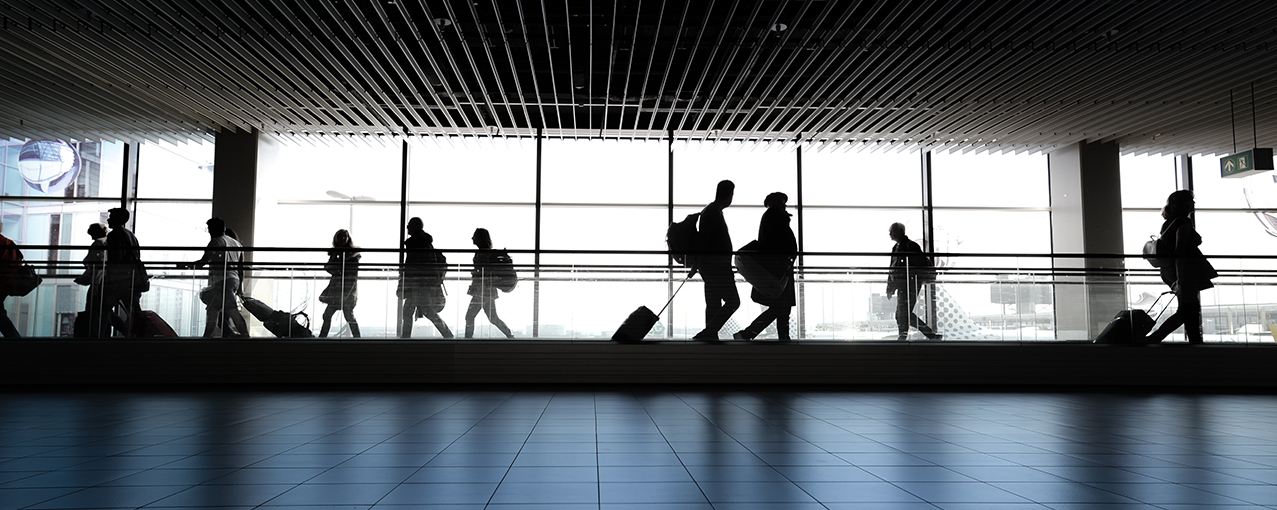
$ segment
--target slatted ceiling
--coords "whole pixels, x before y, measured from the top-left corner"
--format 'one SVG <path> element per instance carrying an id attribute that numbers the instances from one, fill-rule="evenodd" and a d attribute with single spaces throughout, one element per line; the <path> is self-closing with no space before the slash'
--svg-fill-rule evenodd
<path id="1" fill-rule="evenodd" d="M 1250 86 L 1253 81 L 1261 145 L 1276 145 L 1277 81 L 1276 3 L 1256 0 L 1041 1 L 996 0 L 840 2 L 816 0 L 605 0 L 347 1 L 243 0 L 211 4 L 189 0 L 63 0 L 13 2 L 0 6 L 0 61 L 7 75 L 0 83 L 0 135 L 9 137 L 210 140 L 217 129 L 259 129 L 288 140 L 348 136 L 394 140 L 407 136 L 528 136 L 541 129 L 547 136 L 652 139 L 673 131 L 680 139 L 708 141 L 747 140 L 782 149 L 799 141 L 816 150 L 1040 152 L 1080 141 L 1118 141 L 1124 153 L 1225 153 L 1233 151 L 1227 91 L 1236 90 L 1239 147 L 1250 147 Z"/>

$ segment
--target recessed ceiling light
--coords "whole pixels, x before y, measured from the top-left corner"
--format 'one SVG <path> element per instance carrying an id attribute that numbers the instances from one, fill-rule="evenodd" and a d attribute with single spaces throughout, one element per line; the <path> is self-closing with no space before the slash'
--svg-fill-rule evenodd
<path id="1" fill-rule="evenodd" d="M 454 23 L 450 19 L 444 18 L 435 18 L 433 21 L 436 26 L 441 27 L 447 27 L 452 25 Z"/>
<path id="2" fill-rule="evenodd" d="M 770 26 L 770 30 L 774 32 L 782 32 L 787 30 L 787 25 L 781 23 L 777 23 Z"/>

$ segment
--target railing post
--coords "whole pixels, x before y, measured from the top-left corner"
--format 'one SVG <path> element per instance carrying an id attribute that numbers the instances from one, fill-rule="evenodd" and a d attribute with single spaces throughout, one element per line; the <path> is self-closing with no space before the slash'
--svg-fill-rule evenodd
<path id="1" fill-rule="evenodd" d="M 674 224 L 674 157 L 673 152 L 674 132 L 671 128 L 667 134 L 667 166 L 668 178 L 667 187 L 668 191 L 667 208 L 667 225 Z M 674 273 L 674 263 L 672 254 L 667 254 L 667 298 L 670 302 L 667 308 L 665 334 L 666 339 L 673 339 L 673 320 L 675 303 L 672 302 L 674 291 L 673 277 Z"/>
<path id="2" fill-rule="evenodd" d="M 410 150 L 408 140 L 405 135 L 402 145 L 401 172 L 401 185 L 399 235 L 402 237 L 405 233 L 408 216 L 410 173 Z M 397 295 L 395 317 L 396 322 L 395 331 L 398 338 L 410 336 L 411 331 L 403 332 L 403 319 L 404 297 Z M 405 255 L 404 246 L 401 242 L 397 255 L 398 265 L 401 271 L 405 261 Z"/>
<path id="3" fill-rule="evenodd" d="M 538 128 L 536 134 L 535 192 L 535 206 L 534 263 L 532 337 L 539 338 L 539 298 L 541 273 L 540 269 L 542 228 L 542 150 L 543 132 L 542 128 Z"/>
<path id="4" fill-rule="evenodd" d="M 797 187 L 796 196 L 797 238 L 798 257 L 793 272 L 796 280 L 797 302 L 797 313 L 794 336 L 800 340 L 805 339 L 805 279 L 801 270 L 804 266 L 804 254 L 805 250 L 804 237 L 804 210 L 802 144 L 801 145 L 802 136 L 800 132 L 796 152 L 796 183 Z"/>

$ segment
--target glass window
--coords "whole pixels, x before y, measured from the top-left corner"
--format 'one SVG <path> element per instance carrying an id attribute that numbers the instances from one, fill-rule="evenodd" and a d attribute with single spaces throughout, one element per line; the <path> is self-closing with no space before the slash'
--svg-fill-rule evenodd
<path id="1" fill-rule="evenodd" d="M 804 149 L 802 156 L 802 165 L 804 193 L 803 200 L 805 206 L 820 205 L 868 206 L 922 206 L 921 175 L 921 157 L 919 153 L 874 152 L 845 152 L 841 147 L 819 152 Z"/>
<path id="2" fill-rule="evenodd" d="M 212 199 L 214 143 L 193 143 L 180 145 L 162 142 L 140 144 L 138 163 L 137 194 L 138 198 L 159 198 Z"/>
<path id="3" fill-rule="evenodd" d="M 340 196 L 352 197 L 357 201 L 378 201 L 398 204 L 400 198 L 402 146 L 395 144 L 376 146 L 356 145 L 352 142 L 330 142 L 331 145 L 318 147 L 296 143 L 282 143 L 275 167 L 260 169 L 258 175 L 258 199 L 262 201 L 264 192 L 273 200 L 346 202 L 351 200 Z"/>
<path id="4" fill-rule="evenodd" d="M 722 143 L 711 143 L 675 141 L 674 146 L 674 198 L 677 205 L 702 207 L 714 200 L 717 183 L 723 180 L 731 180 L 735 185 L 733 206 L 756 206 L 760 208 L 766 195 L 778 191 L 789 195 L 791 204 L 796 203 L 797 179 L 796 155 L 793 150 L 766 150 L 767 145 L 744 144 L 738 142 Z"/>
<path id="5" fill-rule="evenodd" d="M 543 141 L 542 168 L 542 203 L 637 204 L 665 205 L 668 200 L 668 146 L 665 140 L 641 141 L 549 139 Z"/>
<path id="6" fill-rule="evenodd" d="M 3 189 L 5 196 L 118 198 L 122 189 L 123 161 L 123 144 L 118 142 L 67 142 L 59 140 L 0 141 L 5 153 L 3 161 L 5 183 Z"/>
<path id="7" fill-rule="evenodd" d="M 934 153 L 932 157 L 933 198 L 935 206 L 966 207 L 1050 207 L 1047 155 L 975 154 L 949 153 Z"/>
<path id="8" fill-rule="evenodd" d="M 1163 206 L 1168 195 L 1177 189 L 1176 174 L 1176 158 L 1172 156 L 1124 156 L 1120 157 L 1122 208 L 1159 208 Z"/>
<path id="9" fill-rule="evenodd" d="M 409 198 L 413 203 L 430 202 L 486 202 L 534 204 L 536 199 L 536 140 L 510 138 L 497 140 L 448 139 L 452 142 L 424 143 L 410 147 L 410 165 Z M 394 177 L 398 183 L 399 172 L 396 167 Z"/>

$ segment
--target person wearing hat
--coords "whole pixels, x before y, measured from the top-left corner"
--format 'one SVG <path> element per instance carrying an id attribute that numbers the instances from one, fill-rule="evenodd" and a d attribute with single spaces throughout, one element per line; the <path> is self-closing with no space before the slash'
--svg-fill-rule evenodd
<path id="1" fill-rule="evenodd" d="M 761 254 L 769 255 L 769 265 L 768 270 L 784 282 L 783 289 L 779 295 L 774 297 L 766 295 L 756 288 L 751 291 L 751 300 L 767 307 L 749 326 L 733 335 L 734 339 L 748 340 L 757 337 L 773 320 L 776 324 L 777 336 L 782 343 L 791 340 L 789 325 L 792 308 L 796 303 L 793 273 L 798 250 L 795 234 L 790 226 L 791 214 L 786 211 L 787 195 L 780 192 L 768 194 L 764 201 L 766 209 L 760 221 L 758 240 Z"/>

